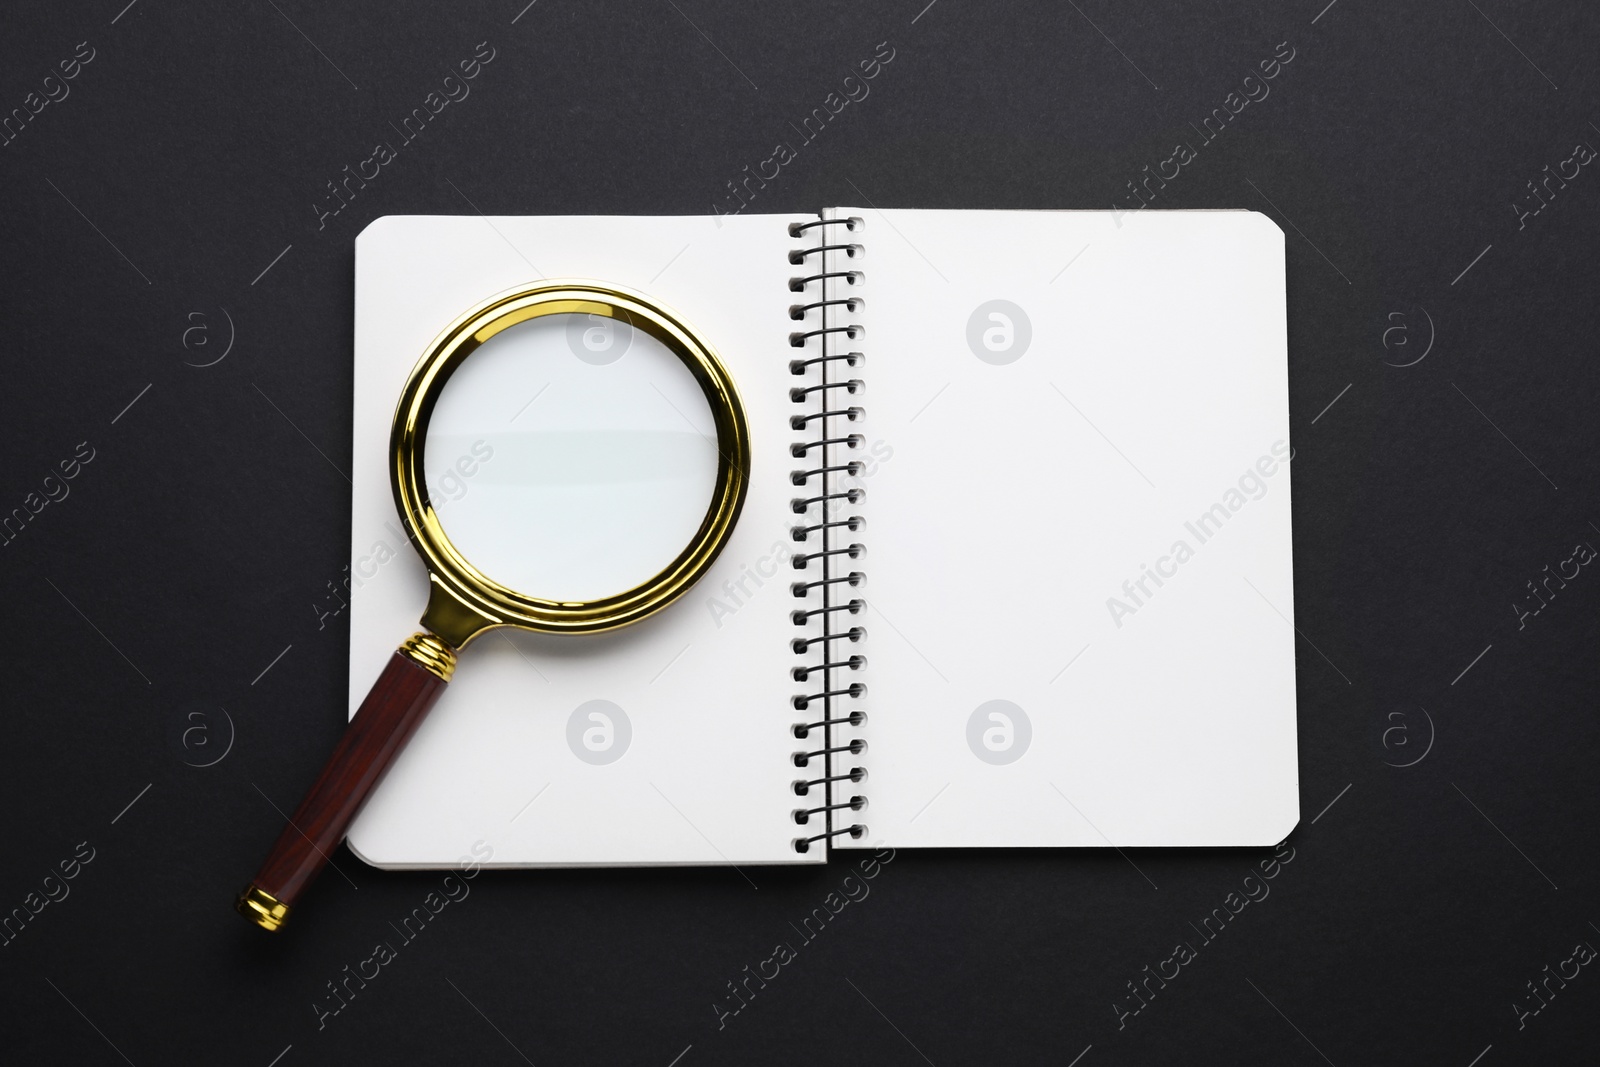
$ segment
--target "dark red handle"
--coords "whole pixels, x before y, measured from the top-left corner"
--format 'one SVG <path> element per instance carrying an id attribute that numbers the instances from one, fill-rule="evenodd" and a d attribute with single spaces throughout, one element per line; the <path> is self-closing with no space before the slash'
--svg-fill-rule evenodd
<path id="1" fill-rule="evenodd" d="M 444 654 L 438 671 L 425 667 L 404 651 L 396 651 L 383 670 L 316 781 L 277 840 L 255 878 L 240 895 L 235 907 L 247 918 L 272 931 L 278 928 L 337 848 L 361 808 L 447 685 L 445 678 L 454 664 L 453 653 L 430 635 L 421 635 L 407 643 L 408 648 L 420 640 L 431 639 Z"/>

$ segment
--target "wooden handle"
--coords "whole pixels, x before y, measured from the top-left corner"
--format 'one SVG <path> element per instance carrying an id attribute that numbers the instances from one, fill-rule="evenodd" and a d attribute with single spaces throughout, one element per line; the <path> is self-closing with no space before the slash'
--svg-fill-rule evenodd
<path id="1" fill-rule="evenodd" d="M 278 839 L 251 884 L 241 893 L 235 906 L 245 917 L 270 930 L 277 930 L 340 843 L 360 810 L 448 683 L 446 679 L 454 665 L 454 653 L 431 635 L 419 635 L 392 656 L 345 731 L 334 752 Z M 408 654 L 419 641 L 433 644 L 420 657 L 435 664 L 432 670 Z"/>

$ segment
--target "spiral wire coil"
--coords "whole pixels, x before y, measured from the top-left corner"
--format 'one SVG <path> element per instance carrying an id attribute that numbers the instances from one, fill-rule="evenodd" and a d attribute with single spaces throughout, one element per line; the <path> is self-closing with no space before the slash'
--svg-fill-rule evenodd
<path id="1" fill-rule="evenodd" d="M 865 628 L 858 622 L 867 607 L 859 592 L 866 579 L 859 563 L 867 550 L 856 537 L 865 523 L 860 515 L 846 513 L 865 498 L 864 488 L 840 484 L 864 475 L 865 437 L 849 428 L 865 418 L 865 410 L 852 400 L 864 392 L 864 382 L 848 372 L 864 365 L 865 355 L 850 348 L 865 330 L 849 318 L 863 309 L 864 271 L 834 269 L 835 262 L 860 257 L 863 247 L 850 239 L 866 225 L 854 216 L 789 225 L 789 236 L 822 240 L 789 251 L 789 263 L 816 271 L 790 278 L 789 290 L 802 296 L 788 311 L 796 326 L 788 340 L 794 352 L 789 371 L 800 380 L 788 393 L 794 407 L 789 429 L 804 435 L 790 445 L 790 456 L 801 463 L 789 475 L 794 488 L 791 563 L 797 574 L 789 589 L 798 603 L 789 617 L 800 633 L 790 645 L 802 662 L 790 674 L 802 688 L 790 700 L 800 719 L 792 724 L 792 736 L 807 744 L 791 756 L 795 768 L 821 770 L 815 777 L 794 779 L 792 791 L 809 805 L 792 810 L 799 831 L 792 844 L 800 854 L 840 836 L 863 838 L 867 826 L 854 820 L 868 802 L 854 787 L 865 781 L 867 770 L 859 763 L 867 742 L 850 734 L 866 722 L 865 685 L 850 676 L 865 667 Z"/>

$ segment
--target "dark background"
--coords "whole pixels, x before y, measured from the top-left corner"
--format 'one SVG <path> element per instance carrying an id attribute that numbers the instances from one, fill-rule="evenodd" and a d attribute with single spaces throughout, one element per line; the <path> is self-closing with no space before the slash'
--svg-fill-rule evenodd
<path id="1" fill-rule="evenodd" d="M 1594 850 L 1598 575 L 1585 568 L 1539 614 L 1517 619 L 1530 582 L 1600 537 L 1594 468 L 1598 167 L 1586 166 L 1535 216 L 1528 183 L 1600 138 L 1594 64 L 1600 15 L 1591 5 L 1507 0 L 1218 2 L 743 4 L 714 0 L 320 4 L 76 1 L 8 6 L 0 39 L 0 113 L 10 113 L 86 40 L 94 60 L 0 152 L 4 388 L 0 392 L 0 513 L 10 512 L 85 441 L 94 457 L 0 554 L 6 681 L 0 915 L 20 906 L 85 841 L 95 858 L 0 951 L 0 1047 L 7 1062 L 300 1064 L 345 1062 L 722 1063 L 1528 1063 L 1594 1059 L 1600 973 L 1585 967 L 1536 1016 L 1525 984 L 1600 938 Z M 1108 208 L 1286 40 L 1296 57 L 1153 205 L 1262 209 L 1287 231 L 1303 820 L 1272 888 L 1121 1030 L 1113 1004 L 1240 883 L 1267 850 L 902 851 L 797 961 L 720 1031 L 711 1004 L 839 882 L 847 867 L 754 870 L 757 892 L 731 869 L 488 872 L 320 1031 L 312 1004 L 440 880 L 439 873 L 385 874 L 338 855 L 357 887 L 330 876 L 279 936 L 247 927 L 229 906 L 282 824 L 276 809 L 306 788 L 344 723 L 347 627 L 316 610 L 348 559 L 353 238 L 371 218 L 390 213 L 703 213 L 883 40 L 896 59 L 749 210 L 806 213 L 834 203 L 919 207 Z M 484 40 L 497 58 L 355 201 L 317 229 L 325 183 L 356 163 Z"/>

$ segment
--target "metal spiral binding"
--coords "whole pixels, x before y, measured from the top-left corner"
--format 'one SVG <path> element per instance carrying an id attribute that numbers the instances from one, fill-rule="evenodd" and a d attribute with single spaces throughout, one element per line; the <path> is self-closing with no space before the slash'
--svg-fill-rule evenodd
<path id="1" fill-rule="evenodd" d="M 849 673 L 865 668 L 864 627 L 844 616 L 863 616 L 866 602 L 857 594 L 866 579 L 858 564 L 866 549 L 855 537 L 863 525 L 862 516 L 840 512 L 864 500 L 865 489 L 842 482 L 863 476 L 864 437 L 845 427 L 864 418 L 864 409 L 849 400 L 865 391 L 862 379 L 844 373 L 865 363 L 860 351 L 839 351 L 839 342 L 858 340 L 863 327 L 845 319 L 865 306 L 858 292 L 866 277 L 861 270 L 835 269 L 839 261 L 859 257 L 863 248 L 845 236 L 864 230 L 864 221 L 856 216 L 790 224 L 789 236 L 802 237 L 815 228 L 822 231 L 819 243 L 789 251 L 790 264 L 814 266 L 817 272 L 790 278 L 789 291 L 805 295 L 788 310 L 791 319 L 800 324 L 789 336 L 791 348 L 807 350 L 791 359 L 790 372 L 802 381 L 788 391 L 799 411 L 788 420 L 792 430 L 810 435 L 791 444 L 789 453 L 803 465 L 790 473 L 790 482 L 802 492 L 790 504 L 796 520 L 790 531 L 795 548 L 790 558 L 798 577 L 789 588 L 798 602 L 790 618 L 801 634 L 791 641 L 792 652 L 808 661 L 792 669 L 791 677 L 805 688 L 791 698 L 792 707 L 804 716 L 791 727 L 794 738 L 809 743 L 791 757 L 796 768 L 820 767 L 821 774 L 793 781 L 794 794 L 813 802 L 791 812 L 797 826 L 805 828 L 792 842 L 797 853 L 840 836 L 863 837 L 867 826 L 846 820 L 866 807 L 867 799 L 847 788 L 866 780 L 866 768 L 852 765 L 836 774 L 834 765 L 851 763 L 866 750 L 866 741 L 846 734 L 867 721 L 858 704 L 866 694 L 865 684 L 849 681 Z"/>

